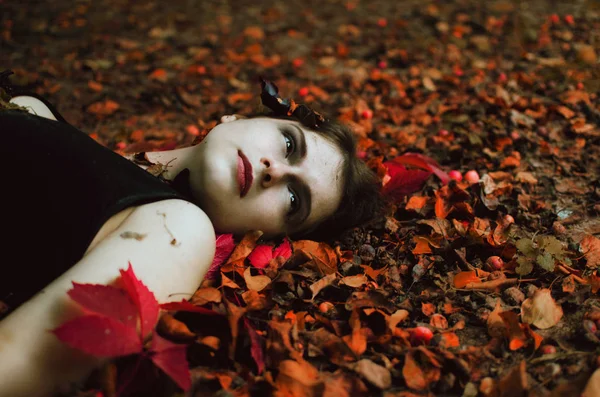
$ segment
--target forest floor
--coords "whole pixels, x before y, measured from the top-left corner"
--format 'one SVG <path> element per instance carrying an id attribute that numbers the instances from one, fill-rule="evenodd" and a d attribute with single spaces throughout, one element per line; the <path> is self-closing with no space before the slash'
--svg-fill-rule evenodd
<path id="1" fill-rule="evenodd" d="M 433 1 L 337 0 L 136 2 L 123 0 L 24 2 L 0 0 L 0 69 L 13 69 L 12 81 L 30 88 L 53 103 L 67 120 L 104 145 L 122 154 L 186 146 L 200 140 L 224 114 L 254 114 L 260 110 L 260 75 L 276 83 L 281 94 L 349 124 L 358 136 L 360 154 L 386 183 L 384 190 L 394 202 L 384 219 L 328 242 L 292 241 L 292 251 L 261 265 L 246 258 L 256 246 L 273 244 L 252 233 L 245 236 L 215 278 L 206 281 L 190 301 L 219 315 L 165 310 L 155 331 L 170 340 L 186 343 L 193 396 L 512 396 L 600 396 L 600 274 L 600 99 L 600 3 L 596 1 Z M 182 395 L 181 389 L 161 371 L 140 369 L 131 381 L 128 370 L 133 357 L 122 357 L 109 362 L 69 396 Z M 442 170 L 463 179 L 445 183 L 434 174 L 412 191 L 404 190 L 426 165 L 401 156 L 413 152 L 434 159 Z"/>

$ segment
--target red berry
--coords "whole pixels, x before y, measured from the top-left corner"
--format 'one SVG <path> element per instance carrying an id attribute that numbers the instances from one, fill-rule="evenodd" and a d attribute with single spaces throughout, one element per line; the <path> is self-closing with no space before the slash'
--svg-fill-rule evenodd
<path id="1" fill-rule="evenodd" d="M 552 354 L 556 353 L 556 349 L 555 346 L 551 345 L 543 345 L 541 348 L 541 353 L 544 354 Z"/>
<path id="2" fill-rule="evenodd" d="M 572 15 L 569 14 L 564 17 L 565 22 L 570 25 L 574 25 L 574 19 Z"/>
<path id="3" fill-rule="evenodd" d="M 550 17 L 550 21 L 554 24 L 559 24 L 560 22 L 560 17 L 556 14 L 552 14 Z"/>
<path id="4" fill-rule="evenodd" d="M 378 68 L 383 69 L 387 68 L 387 62 L 382 60 L 378 62 Z"/>
<path id="5" fill-rule="evenodd" d="M 411 344 L 416 345 L 423 344 L 427 345 L 433 337 L 433 332 L 429 328 L 422 326 L 418 326 L 411 330 Z"/>
<path id="6" fill-rule="evenodd" d="M 377 25 L 381 27 L 382 27 L 382 28 L 387 26 L 387 20 L 384 18 L 379 18 L 377 22 Z"/>
<path id="7" fill-rule="evenodd" d="M 597 327 L 594 321 L 587 319 L 583 321 L 583 326 L 585 330 L 591 333 L 596 333 L 597 329 Z"/>
<path id="8" fill-rule="evenodd" d="M 454 74 L 459 77 L 464 75 L 463 69 L 459 67 L 461 66 L 455 66 L 453 69 Z"/>
<path id="9" fill-rule="evenodd" d="M 507 81 L 507 77 L 505 73 L 503 73 L 503 72 L 499 74 L 498 80 L 499 82 L 503 82 Z"/>
<path id="10" fill-rule="evenodd" d="M 583 90 L 584 88 L 584 86 L 582 82 L 578 82 L 576 87 L 578 88 L 576 89 Z"/>
<path id="11" fill-rule="evenodd" d="M 304 97 L 308 95 L 309 93 L 309 89 L 307 87 L 303 87 L 299 89 L 298 94 L 302 97 Z"/>
<path id="12" fill-rule="evenodd" d="M 293 66 L 297 68 L 303 65 L 304 64 L 304 60 L 301 58 L 295 58 L 292 62 Z"/>
<path id="13" fill-rule="evenodd" d="M 449 135 L 450 134 L 448 130 L 444 129 L 442 129 L 438 132 L 439 136 L 445 137 Z"/>
<path id="14" fill-rule="evenodd" d="M 373 115 L 373 113 L 370 109 L 366 109 L 368 110 L 364 110 L 361 114 L 361 117 L 365 119 L 371 119 Z"/>
<path id="15" fill-rule="evenodd" d="M 520 136 L 518 132 L 516 131 L 512 131 L 510 135 L 512 140 L 515 141 L 521 138 L 520 137 Z"/>
<path id="16" fill-rule="evenodd" d="M 463 178 L 462 174 L 457 170 L 452 170 L 448 172 L 448 176 L 452 179 L 457 181 L 460 182 Z"/>
<path id="17" fill-rule="evenodd" d="M 126 143 L 121 141 L 121 142 L 116 143 L 116 145 L 115 145 L 118 150 L 123 150 L 127 146 Z"/>
<path id="18" fill-rule="evenodd" d="M 498 256 L 490 256 L 487 260 L 486 262 L 492 269 L 497 270 L 502 270 L 504 263 L 502 259 Z"/>
<path id="19" fill-rule="evenodd" d="M 480 178 L 478 173 L 474 170 L 469 170 L 471 171 L 467 171 L 464 176 L 465 180 L 472 184 L 475 183 L 479 182 Z"/>

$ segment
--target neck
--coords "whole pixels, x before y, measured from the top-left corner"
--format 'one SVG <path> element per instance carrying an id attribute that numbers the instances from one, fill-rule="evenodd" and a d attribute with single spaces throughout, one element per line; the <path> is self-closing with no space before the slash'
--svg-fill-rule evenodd
<path id="1" fill-rule="evenodd" d="M 197 149 L 197 145 L 189 147 L 164 151 L 146 152 L 146 156 L 150 162 L 163 167 L 162 173 L 162 177 L 168 180 L 173 180 L 184 168 L 195 169 L 193 163 Z"/>

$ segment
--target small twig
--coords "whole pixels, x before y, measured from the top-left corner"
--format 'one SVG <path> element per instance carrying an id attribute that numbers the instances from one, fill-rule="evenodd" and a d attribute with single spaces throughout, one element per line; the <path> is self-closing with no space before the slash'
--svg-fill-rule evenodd
<path id="1" fill-rule="evenodd" d="M 489 290 L 495 290 L 501 287 L 519 283 L 521 282 L 536 281 L 536 279 L 524 279 L 513 278 L 509 279 L 498 279 L 489 281 L 479 282 L 473 282 L 469 283 L 462 289 L 467 290 L 474 290 L 478 289 Z"/>

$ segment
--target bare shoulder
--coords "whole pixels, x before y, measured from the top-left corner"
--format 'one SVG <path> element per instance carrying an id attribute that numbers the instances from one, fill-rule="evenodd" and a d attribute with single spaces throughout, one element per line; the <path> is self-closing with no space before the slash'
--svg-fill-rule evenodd
<path id="1" fill-rule="evenodd" d="M 145 204 L 134 208 L 120 224 L 85 254 L 88 260 L 118 256 L 122 258 L 120 267 L 124 268 L 127 263 L 125 258 L 131 262 L 137 274 L 148 283 L 164 301 L 172 291 L 193 292 L 199 285 L 211 263 L 215 252 L 215 233 L 210 219 L 198 206 L 182 200 L 172 199 Z"/>

